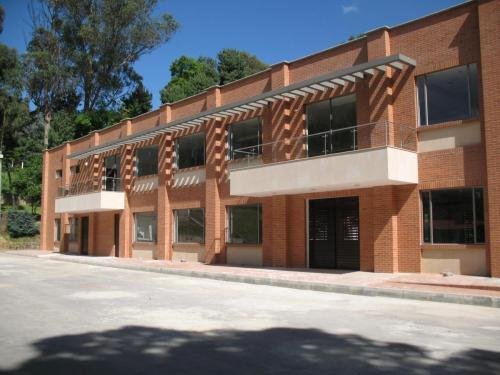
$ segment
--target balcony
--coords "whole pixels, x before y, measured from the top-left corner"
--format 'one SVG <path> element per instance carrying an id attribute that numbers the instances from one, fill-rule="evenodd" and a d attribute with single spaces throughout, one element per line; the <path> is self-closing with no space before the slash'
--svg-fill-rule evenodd
<path id="1" fill-rule="evenodd" d="M 253 196 L 258 197 L 287 194 L 295 194 L 364 188 L 379 186 L 413 184 L 418 183 L 418 166 L 415 129 L 386 122 L 379 122 L 359 125 L 268 143 L 243 148 L 233 151 L 241 156 L 237 165 L 230 170 L 230 194 L 234 196 Z M 258 157 L 262 158 L 263 164 L 257 165 L 253 162 Z"/>
<path id="2" fill-rule="evenodd" d="M 55 201 L 55 213 L 83 213 L 122 210 L 124 209 L 125 199 L 125 194 L 121 188 L 121 182 L 119 178 L 109 177 L 103 177 L 100 184 L 92 181 L 86 181 L 74 183 L 68 186 L 58 188 L 58 195 Z"/>

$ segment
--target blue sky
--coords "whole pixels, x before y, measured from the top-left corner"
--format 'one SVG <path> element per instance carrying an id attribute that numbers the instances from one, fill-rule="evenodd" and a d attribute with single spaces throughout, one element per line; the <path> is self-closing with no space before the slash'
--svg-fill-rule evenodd
<path id="1" fill-rule="evenodd" d="M 285 60 L 293 60 L 317 51 L 322 50 L 343 42 L 351 35 L 361 33 L 384 25 L 393 26 L 463 2 L 463 0 L 416 0 L 412 1 L 392 0 L 258 0 L 247 1 L 227 0 L 159 0 L 156 12 L 160 14 L 166 12 L 170 13 L 180 22 L 181 27 L 171 41 L 149 54 L 142 57 L 135 65 L 136 69 L 144 78 L 145 86 L 153 93 L 153 106 L 157 107 L 160 103 L 159 91 L 170 80 L 169 67 L 174 59 L 182 55 L 215 57 L 218 51 L 224 48 L 234 48 L 247 51 L 258 56 L 263 61 L 270 64 Z M 16 48 L 22 53 L 29 38 L 29 17 L 27 9 L 28 0 L 0 0 L 6 11 L 4 31 L 0 36 L 0 42 Z"/>

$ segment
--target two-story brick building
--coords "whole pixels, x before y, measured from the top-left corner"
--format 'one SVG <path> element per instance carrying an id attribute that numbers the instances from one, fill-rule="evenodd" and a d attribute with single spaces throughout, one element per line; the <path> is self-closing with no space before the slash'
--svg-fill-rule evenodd
<path id="1" fill-rule="evenodd" d="M 369 32 L 363 37 L 294 61 L 277 63 L 264 71 L 223 86 L 211 87 L 206 91 L 53 148 L 44 152 L 41 248 L 105 256 L 137 257 L 262 266 L 340 268 L 380 272 L 451 272 L 500 277 L 500 0 L 468 2 L 395 27 L 383 27 Z"/>

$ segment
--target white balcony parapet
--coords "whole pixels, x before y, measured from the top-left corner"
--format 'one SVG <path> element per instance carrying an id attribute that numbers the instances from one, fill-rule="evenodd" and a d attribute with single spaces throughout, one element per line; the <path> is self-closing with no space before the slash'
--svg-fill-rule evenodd
<path id="1" fill-rule="evenodd" d="M 58 196 L 55 200 L 55 213 L 83 213 L 109 211 L 123 210 L 125 205 L 125 193 L 121 189 L 120 179 L 115 178 L 103 177 L 101 185 L 95 185 L 88 181 L 76 184 L 60 189 Z"/>
<path id="2" fill-rule="evenodd" d="M 257 166 L 244 166 L 230 171 L 230 195 L 235 196 L 253 196 L 257 197 L 287 194 L 298 194 L 364 188 L 379 186 L 413 184 L 418 183 L 418 161 L 417 154 L 414 150 L 416 142 L 414 133 L 410 128 L 396 127 L 392 124 L 383 122 L 381 123 L 367 124 L 266 144 L 234 151 L 243 153 L 252 159 L 256 153 L 262 154 L 264 164 Z M 389 134 L 400 134 L 390 137 Z"/>

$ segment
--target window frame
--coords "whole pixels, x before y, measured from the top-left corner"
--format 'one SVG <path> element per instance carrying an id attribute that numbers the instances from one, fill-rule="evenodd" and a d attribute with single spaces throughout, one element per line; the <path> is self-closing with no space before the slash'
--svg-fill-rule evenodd
<path id="1" fill-rule="evenodd" d="M 425 245 L 478 245 L 482 245 L 486 243 L 486 237 L 484 233 L 483 241 L 478 242 L 477 229 L 477 207 L 475 194 L 478 189 L 482 192 L 483 208 L 482 210 L 483 214 L 483 226 L 485 219 L 484 220 L 485 188 L 477 186 L 475 187 L 468 187 L 450 188 L 427 190 L 420 191 L 421 219 L 420 221 L 421 225 L 421 243 Z M 473 234 L 474 238 L 474 242 L 434 242 L 433 212 L 432 192 L 440 192 L 453 191 L 456 190 L 470 190 L 472 203 Z M 424 206 L 424 194 L 428 194 L 428 201 L 427 201 L 429 212 L 429 241 L 425 241 L 425 226 L 424 217 L 425 213 Z"/>
<path id="2" fill-rule="evenodd" d="M 70 242 L 74 242 L 78 241 L 79 223 L 79 218 L 77 217 L 70 217 L 69 220 L 69 225 L 70 231 L 69 229 L 68 239 Z"/>
<path id="3" fill-rule="evenodd" d="M 263 227 L 262 203 L 252 203 L 250 204 L 232 205 L 226 207 L 227 227 L 226 243 L 233 245 L 262 245 L 263 241 Z M 257 207 L 257 218 L 258 222 L 257 229 L 257 242 L 234 242 L 232 233 L 233 229 L 233 218 L 232 209 L 236 208 L 249 207 L 253 206 Z"/>
<path id="4" fill-rule="evenodd" d="M 55 179 L 61 179 L 63 176 L 63 170 L 61 169 L 56 169 L 55 172 Z"/>
<path id="5" fill-rule="evenodd" d="M 155 211 L 150 211 L 146 212 L 135 212 L 134 215 L 134 243 L 138 243 L 153 244 L 157 243 L 158 229 L 157 212 Z M 154 219 L 154 226 L 157 228 L 153 231 L 152 236 L 153 238 L 147 240 L 139 239 L 137 235 L 138 229 L 138 216 L 144 216 L 153 217 Z"/>
<path id="6" fill-rule="evenodd" d="M 206 137 L 204 132 L 198 132 L 196 133 L 176 138 L 174 141 L 175 158 L 174 163 L 174 167 L 176 170 L 180 170 L 192 168 L 201 167 L 206 165 Z M 200 164 L 179 167 L 179 157 L 180 155 L 179 150 L 179 146 L 182 141 L 180 140 L 185 139 L 190 137 L 197 137 L 202 138 L 203 142 L 203 162 Z"/>
<path id="7" fill-rule="evenodd" d="M 436 71 L 434 71 L 419 75 L 415 77 L 417 112 L 417 116 L 418 126 L 430 126 L 453 121 L 457 121 L 473 119 L 477 118 L 479 115 L 480 102 L 479 104 L 479 77 L 477 63 L 473 61 L 473 63 L 459 65 Z M 467 74 L 466 78 L 467 82 L 467 91 L 468 113 L 466 117 L 461 118 L 429 123 L 429 113 L 428 90 L 428 76 L 435 75 L 454 69 L 460 68 L 465 66 Z M 477 105 L 477 108 L 472 108 L 473 101 L 473 97 L 471 81 L 471 67 L 475 66 L 475 88 L 477 91 L 475 94 L 475 101 Z M 421 98 L 423 101 L 425 113 L 425 124 L 422 120 Z M 419 87 L 419 82 L 422 78 L 423 86 L 423 99 L 421 95 Z"/>
<path id="8" fill-rule="evenodd" d="M 206 235 L 205 230 L 206 230 L 205 221 L 205 209 L 201 207 L 194 207 L 196 208 L 178 209 L 173 210 L 174 220 L 174 243 L 177 244 L 204 244 L 205 242 Z M 195 242 L 191 241 L 187 242 L 183 241 L 179 241 L 179 233 L 178 216 L 179 212 L 184 211 L 188 211 L 188 215 L 189 215 L 191 210 L 201 210 L 203 215 L 202 214 L 203 220 L 203 237 L 201 242 Z"/>
<path id="9" fill-rule="evenodd" d="M 233 143 L 234 137 L 234 127 L 241 126 L 245 126 L 244 123 L 249 123 L 256 120 L 258 124 L 257 131 L 258 144 L 256 144 L 257 148 L 257 156 L 253 156 L 256 157 L 262 155 L 262 139 L 263 135 L 262 130 L 262 119 L 259 115 L 259 117 L 255 117 L 250 119 L 245 120 L 236 122 L 229 125 L 228 138 L 228 160 L 232 161 L 244 158 L 245 157 L 235 158 L 234 155 L 234 147 Z M 253 146 L 248 146 L 251 147 Z"/>
<path id="10" fill-rule="evenodd" d="M 153 176 L 158 175 L 159 159 L 159 149 L 158 145 L 153 145 L 149 146 L 143 147 L 135 149 L 134 166 L 134 175 L 137 177 L 142 177 Z M 141 174 L 140 172 L 139 163 L 140 163 L 139 152 L 144 151 L 146 150 L 156 150 L 156 172 L 154 173 Z"/>
<path id="11" fill-rule="evenodd" d="M 62 223 L 60 218 L 55 218 L 54 221 L 54 241 L 56 242 L 60 242 L 61 240 L 61 225 Z"/>

